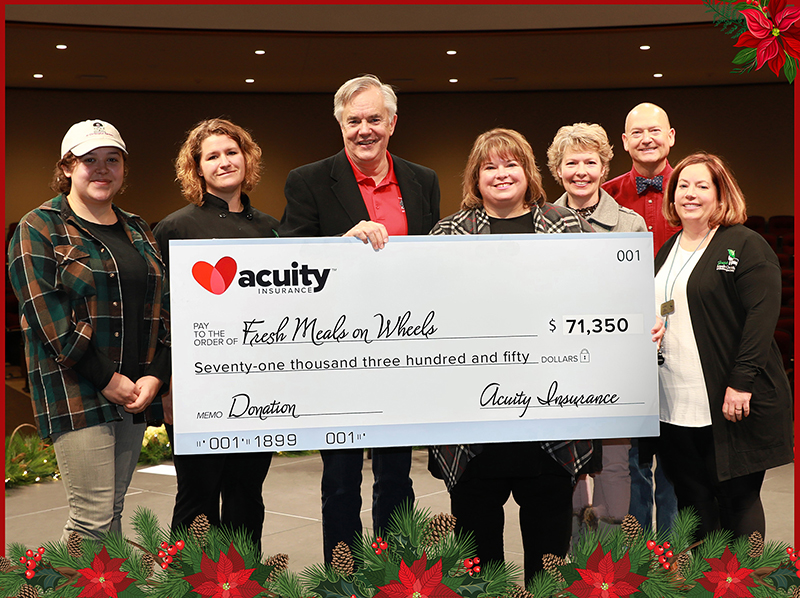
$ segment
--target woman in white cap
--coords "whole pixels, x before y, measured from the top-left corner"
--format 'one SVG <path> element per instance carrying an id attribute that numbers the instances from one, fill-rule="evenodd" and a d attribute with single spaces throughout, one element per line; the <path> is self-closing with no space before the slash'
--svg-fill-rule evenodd
<path id="1" fill-rule="evenodd" d="M 65 540 L 74 532 L 81 536 L 99 538 L 102 531 L 120 531 L 124 497 L 137 462 L 148 415 L 152 418 L 160 417 L 161 406 L 157 398 L 163 383 L 169 379 L 167 290 L 161 258 L 154 237 L 144 219 L 120 209 L 111 202 L 124 185 L 127 153 L 125 144 L 116 128 L 101 120 L 88 120 L 73 125 L 64 137 L 51 186 L 59 195 L 27 214 L 18 224 L 9 247 L 9 273 L 11 284 L 19 300 L 33 407 L 40 436 L 52 439 L 69 504 L 69 516 L 61 539 Z"/>

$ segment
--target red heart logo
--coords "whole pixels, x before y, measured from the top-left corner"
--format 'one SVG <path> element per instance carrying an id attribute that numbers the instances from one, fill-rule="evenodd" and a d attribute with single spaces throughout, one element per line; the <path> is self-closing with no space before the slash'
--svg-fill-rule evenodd
<path id="1" fill-rule="evenodd" d="M 226 256 L 220 259 L 214 266 L 204 261 L 196 262 L 192 269 L 192 274 L 195 280 L 204 288 L 208 291 L 216 295 L 220 295 L 228 289 L 234 278 L 237 270 L 237 266 L 234 259 Z"/>

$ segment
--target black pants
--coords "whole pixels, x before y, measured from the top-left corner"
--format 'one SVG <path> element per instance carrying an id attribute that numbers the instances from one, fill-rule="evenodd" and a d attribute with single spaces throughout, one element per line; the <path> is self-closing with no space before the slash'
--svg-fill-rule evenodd
<path id="1" fill-rule="evenodd" d="M 696 536 L 698 540 L 704 538 L 710 531 L 724 529 L 732 531 L 735 537 L 751 534 L 755 530 L 765 535 L 765 519 L 760 494 L 765 472 L 761 471 L 723 481 L 718 481 L 713 436 L 711 426 L 696 428 L 671 425 L 662 422 L 660 429 L 661 457 L 665 472 L 674 485 L 679 509 L 694 507 L 700 516 L 701 522 Z"/>
<path id="2" fill-rule="evenodd" d="M 452 514 L 457 518 L 456 531 L 471 531 L 477 543 L 477 554 L 483 563 L 504 560 L 503 534 L 504 526 L 504 505 L 512 494 L 519 507 L 520 526 L 524 551 L 524 576 L 526 585 L 537 571 L 542 570 L 542 556 L 549 553 L 564 557 L 567 553 L 571 537 L 573 484 L 571 474 L 539 448 L 538 463 L 516 462 L 519 477 L 486 477 L 493 468 L 486 460 L 480 466 L 481 474 L 475 475 L 469 471 L 473 462 L 489 455 L 479 455 L 469 463 L 465 472 L 450 492 Z"/>
<path id="3" fill-rule="evenodd" d="M 172 455 L 177 477 L 177 490 L 172 522 L 173 530 L 178 526 L 188 527 L 198 515 L 204 514 L 212 525 L 246 529 L 256 546 L 261 547 L 261 538 L 264 518 L 263 485 L 271 463 L 272 452 L 257 453 L 208 454 L 198 455 Z M 173 426 L 166 426 L 171 443 L 173 439 Z"/>

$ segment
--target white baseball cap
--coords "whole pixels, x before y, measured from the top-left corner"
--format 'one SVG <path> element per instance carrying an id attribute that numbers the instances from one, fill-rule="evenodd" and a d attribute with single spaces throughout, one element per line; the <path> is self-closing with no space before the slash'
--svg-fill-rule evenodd
<path id="1" fill-rule="evenodd" d="M 79 157 L 100 147 L 116 147 L 122 150 L 127 154 L 126 146 L 117 129 L 109 123 L 98 119 L 81 121 L 71 126 L 62 140 L 61 149 L 61 158 L 70 150 L 75 156 Z"/>

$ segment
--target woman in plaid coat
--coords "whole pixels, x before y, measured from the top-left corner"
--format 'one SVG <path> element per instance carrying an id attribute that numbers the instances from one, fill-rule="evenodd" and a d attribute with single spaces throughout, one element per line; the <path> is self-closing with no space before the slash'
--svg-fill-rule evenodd
<path id="1" fill-rule="evenodd" d="M 160 417 L 160 404 L 156 401 L 163 383 L 169 379 L 167 288 L 162 261 L 153 235 L 144 220 L 117 207 L 111 202 L 124 185 L 127 154 L 125 143 L 114 126 L 98 119 L 75 123 L 64 136 L 51 187 L 60 194 L 26 215 L 20 222 L 9 245 L 9 278 L 19 301 L 33 408 L 40 436 L 52 439 L 68 500 L 69 516 L 61 539 L 66 540 L 73 531 L 84 537 L 99 538 L 100 532 L 120 531 L 124 497 L 138 460 L 147 416 Z"/>

